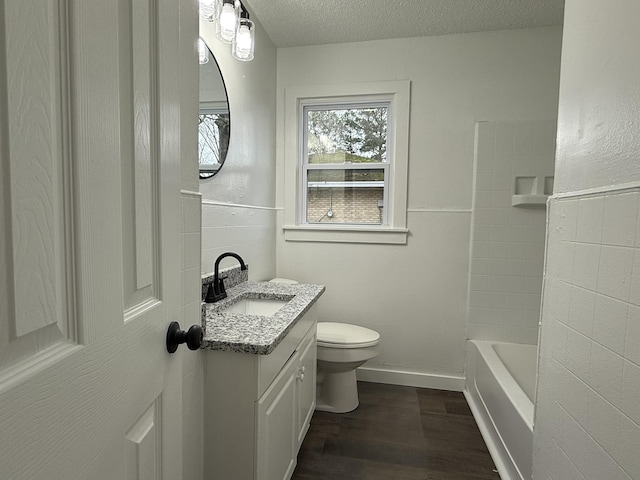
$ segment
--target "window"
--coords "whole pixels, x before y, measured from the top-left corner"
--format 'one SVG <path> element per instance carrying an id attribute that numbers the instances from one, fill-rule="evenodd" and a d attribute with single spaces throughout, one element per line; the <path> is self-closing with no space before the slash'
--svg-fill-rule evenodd
<path id="1" fill-rule="evenodd" d="M 377 82 L 370 84 L 339 86 L 323 86 L 288 89 L 286 93 L 285 196 L 285 239 L 291 241 L 320 241 L 382 243 L 406 243 L 406 213 L 409 82 Z"/>
<path id="2" fill-rule="evenodd" d="M 386 225 L 385 193 L 388 189 L 387 134 L 390 102 L 345 105 L 324 105 L 304 106 L 303 113 L 304 152 L 302 157 L 301 224 L 328 223 L 374 225 Z"/>

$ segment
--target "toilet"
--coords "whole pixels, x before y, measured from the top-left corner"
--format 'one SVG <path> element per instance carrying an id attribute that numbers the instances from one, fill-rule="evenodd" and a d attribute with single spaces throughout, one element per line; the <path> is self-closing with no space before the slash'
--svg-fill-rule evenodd
<path id="1" fill-rule="evenodd" d="M 380 337 L 379 332 L 363 327 L 344 323 L 330 322 L 317 322 L 317 371 L 316 410 L 338 413 L 344 413 L 349 412 L 357 408 L 359 404 L 355 369 L 377 356 Z M 298 283 L 288 279 L 277 278 L 270 281 L 284 283 Z"/>
<path id="2" fill-rule="evenodd" d="M 359 404 L 355 370 L 368 360 L 378 356 L 379 333 L 370 329 L 350 324 L 330 322 L 318 322 L 317 327 L 317 360 L 318 370 L 317 375 L 316 410 L 338 413 L 344 413 L 349 412 L 357 408 Z"/>

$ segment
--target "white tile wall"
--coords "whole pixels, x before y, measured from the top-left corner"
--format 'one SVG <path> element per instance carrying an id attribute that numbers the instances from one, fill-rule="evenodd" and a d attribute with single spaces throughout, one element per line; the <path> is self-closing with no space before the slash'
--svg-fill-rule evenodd
<path id="1" fill-rule="evenodd" d="M 199 480 L 203 478 L 203 430 L 202 423 L 203 401 L 203 374 L 202 353 L 189 351 L 185 348 L 181 348 L 175 354 L 181 356 L 182 366 L 182 392 L 183 456 L 183 479 L 188 480 Z M 201 197 L 199 193 L 183 191 L 181 196 L 182 208 L 182 252 L 183 298 L 183 317 L 180 322 L 182 328 L 187 328 L 191 325 L 200 323 L 200 283 L 200 255 Z"/>
<path id="2" fill-rule="evenodd" d="M 546 213 L 544 208 L 511 207 L 511 199 L 516 175 L 553 175 L 555 135 L 555 120 L 543 121 L 478 122 L 476 130 L 476 171 L 474 197 L 469 307 L 467 318 L 467 334 L 469 338 L 498 340 L 532 344 L 537 342 L 546 226 Z"/>
<path id="3" fill-rule="evenodd" d="M 199 194 L 182 193 L 183 226 L 182 241 L 183 289 L 183 321 L 187 326 L 200 322 L 200 306 L 201 300 L 200 291 L 201 277 L 200 273 L 201 243 L 201 235 L 200 231 L 201 221 L 201 198 Z"/>
<path id="4" fill-rule="evenodd" d="M 640 194 L 635 190 L 605 193 L 589 197 L 555 198 L 550 202 L 549 233 L 542 322 L 534 447 L 534 478 L 555 480 L 576 479 L 608 480 L 613 479 L 640 479 L 640 267 L 640 250 L 636 242 Z M 568 258 L 561 267 L 557 264 L 560 258 Z"/>
<path id="5" fill-rule="evenodd" d="M 237 205 L 225 205 L 204 201 L 202 205 L 202 254 L 200 270 L 202 274 L 212 273 L 215 260 L 222 252 L 231 251 L 237 253 L 250 265 L 249 272 L 249 280 L 267 280 L 275 276 L 275 222 L 276 210 L 272 208 L 265 208 Z M 222 269 L 234 265 L 235 259 L 224 259 L 221 264 Z"/>

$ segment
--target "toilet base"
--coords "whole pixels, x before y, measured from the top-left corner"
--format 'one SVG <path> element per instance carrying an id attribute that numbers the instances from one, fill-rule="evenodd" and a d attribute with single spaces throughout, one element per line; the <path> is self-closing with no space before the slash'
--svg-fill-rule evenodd
<path id="1" fill-rule="evenodd" d="M 355 410 L 359 404 L 355 369 L 350 371 L 333 373 L 319 372 L 318 378 L 319 382 L 317 386 L 316 410 L 337 413 L 346 413 Z"/>

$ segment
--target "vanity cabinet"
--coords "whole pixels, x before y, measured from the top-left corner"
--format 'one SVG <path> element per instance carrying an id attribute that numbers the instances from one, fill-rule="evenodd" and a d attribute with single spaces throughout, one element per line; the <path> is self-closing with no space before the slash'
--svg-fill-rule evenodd
<path id="1" fill-rule="evenodd" d="M 296 432 L 297 436 L 297 449 L 299 449 L 309 428 L 312 415 L 315 410 L 316 402 L 316 379 L 317 357 L 317 337 L 316 330 L 314 327 L 312 336 L 308 336 L 306 343 L 302 342 L 300 351 L 299 366 L 299 373 L 297 377 L 297 428 Z"/>
<path id="2" fill-rule="evenodd" d="M 218 351 L 205 351 L 205 403 L 204 407 L 205 467 L 205 478 L 210 479 L 288 480 L 294 471 L 298 452 L 308 428 L 315 406 L 316 368 L 316 310 L 315 305 L 303 316 L 271 354 L 267 355 Z"/>
<path id="3" fill-rule="evenodd" d="M 315 406 L 316 328 L 312 328 L 305 337 L 296 353 L 285 366 L 276 379 L 258 402 L 256 415 L 257 421 L 257 480 L 288 480 L 294 471 L 297 454 L 308 429 Z"/>

